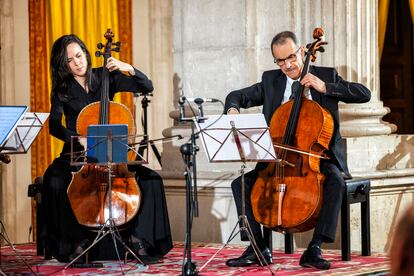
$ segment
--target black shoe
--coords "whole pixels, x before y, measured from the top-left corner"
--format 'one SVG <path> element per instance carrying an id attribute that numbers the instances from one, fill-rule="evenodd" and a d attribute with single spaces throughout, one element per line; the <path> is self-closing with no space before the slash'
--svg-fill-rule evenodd
<path id="1" fill-rule="evenodd" d="M 160 260 L 160 258 L 156 256 L 151 256 L 153 255 L 148 254 L 147 249 L 147 245 L 144 241 L 138 240 L 137 241 L 131 242 L 131 248 L 137 256 L 145 265 L 158 263 Z"/>
<path id="2" fill-rule="evenodd" d="M 59 262 L 62 263 L 69 263 L 70 261 L 69 255 L 56 255 L 58 254 L 52 256 Z"/>
<path id="3" fill-rule="evenodd" d="M 81 254 L 82 254 L 87 247 L 88 247 L 89 241 L 90 240 L 84 239 L 77 247 L 76 245 L 75 251 L 71 254 L 69 256 L 69 262 L 73 261 L 76 258 Z M 87 263 L 88 259 L 89 251 L 85 253 L 74 262 L 74 263 L 78 264 L 82 264 Z"/>
<path id="4" fill-rule="evenodd" d="M 252 246 L 250 244 L 240 257 L 227 260 L 225 265 L 232 267 L 242 267 L 249 266 L 255 264 L 260 264 L 260 262 L 255 253 Z M 265 247 L 261 252 L 266 262 L 262 264 L 264 265 L 273 263 L 272 262 L 272 254 L 269 248 Z"/>
<path id="5" fill-rule="evenodd" d="M 321 254 L 321 250 L 319 246 L 313 245 L 305 251 L 301 257 L 300 261 L 300 265 L 303 267 L 311 267 L 319 269 L 323 269 L 326 270 L 330 268 L 330 262 L 322 258 Z"/>

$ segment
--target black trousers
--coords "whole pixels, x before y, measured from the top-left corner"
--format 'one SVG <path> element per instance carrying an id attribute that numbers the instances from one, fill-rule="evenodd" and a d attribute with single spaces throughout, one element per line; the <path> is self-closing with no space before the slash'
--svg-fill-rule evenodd
<path id="1" fill-rule="evenodd" d="M 44 246 L 54 257 L 61 261 L 67 261 L 69 255 L 73 253 L 77 246 L 84 241 L 92 241 L 97 233 L 79 224 L 71 208 L 67 194 L 67 189 L 71 181 L 73 168 L 70 165 L 68 158 L 64 157 L 59 157 L 49 166 L 44 175 L 42 190 L 42 201 L 44 220 L 45 224 L 42 232 L 45 242 Z M 167 207 L 162 179 L 156 172 L 148 168 L 141 166 L 130 166 L 129 169 L 136 172 L 137 181 L 140 187 L 142 195 L 142 199 L 139 212 L 133 219 L 126 224 L 125 230 L 120 231 L 123 240 L 128 242 L 130 236 L 132 235 L 144 241 L 150 245 L 150 250 L 154 255 L 163 256 L 172 248 L 172 241 Z M 108 254 L 107 252 L 114 252 L 111 236 L 107 236 L 96 247 L 94 255 L 104 259 L 113 257 L 116 258 L 115 254 Z"/>
<path id="2" fill-rule="evenodd" d="M 334 243 L 338 217 L 340 211 L 343 195 L 345 191 L 345 181 L 340 171 L 336 165 L 330 162 L 322 161 L 320 167 L 321 171 L 326 177 L 323 187 L 323 201 L 318 220 L 313 234 L 319 235 L 323 238 L 323 242 Z M 258 175 L 258 171 L 255 169 L 245 174 L 245 183 L 246 201 L 245 208 L 246 216 L 251 228 L 253 236 L 260 247 L 264 245 L 264 239 L 261 226 L 254 218 L 250 199 L 250 195 Z M 239 217 L 242 213 L 242 199 L 241 176 L 233 181 L 231 186 L 236 205 L 237 210 Z M 241 240 L 247 241 L 248 239 L 244 232 L 241 232 Z"/>

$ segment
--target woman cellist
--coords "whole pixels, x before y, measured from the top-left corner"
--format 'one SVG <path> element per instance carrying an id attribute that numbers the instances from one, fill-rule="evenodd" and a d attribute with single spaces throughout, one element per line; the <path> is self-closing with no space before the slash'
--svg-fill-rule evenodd
<path id="1" fill-rule="evenodd" d="M 45 249 L 60 262 L 68 262 L 82 252 L 93 236 L 90 230 L 78 224 L 68 200 L 67 190 L 72 178 L 71 172 L 80 168 L 70 167 L 70 142 L 71 136 L 77 136 L 76 123 L 79 114 L 85 106 L 100 99 L 100 90 L 103 68 L 91 68 L 91 58 L 88 50 L 83 42 L 74 34 L 62 36 L 53 43 L 50 65 L 52 81 L 51 104 L 49 123 L 49 131 L 51 135 L 65 142 L 60 156 L 53 161 L 44 174 L 42 197 L 45 215 Z M 155 263 L 172 248 L 172 242 L 166 202 L 162 179 L 157 173 L 143 166 L 134 166 L 129 168 L 135 170 L 142 195 L 142 200 L 139 213 L 128 224 L 129 228 L 120 232 L 122 236 L 144 263 Z M 109 96 L 111 100 L 117 91 L 127 91 L 135 93 L 147 93 L 153 90 L 152 82 L 140 71 L 129 64 L 109 56 L 106 67 L 109 71 Z M 83 150 L 83 141 L 78 142 L 75 150 Z M 61 122 L 64 114 L 65 125 Z"/>
<path id="2" fill-rule="evenodd" d="M 331 114 L 333 119 L 333 136 L 329 144 L 328 153 L 331 158 L 320 162 L 320 171 L 326 177 L 323 186 L 323 199 L 313 236 L 307 249 L 303 254 L 300 260 L 300 265 L 306 267 L 314 267 L 320 269 L 329 269 L 330 262 L 322 258 L 320 246 L 324 242 L 334 242 L 338 215 L 341 205 L 345 184 L 343 175 L 349 175 L 345 157 L 345 153 L 339 130 L 339 123 L 338 102 L 355 103 L 361 103 L 370 101 L 370 91 L 361 84 L 349 82 L 342 79 L 334 68 L 311 66 L 308 73 L 300 79 L 304 66 L 305 49 L 297 43 L 296 35 L 288 30 L 275 35 L 271 43 L 271 49 L 274 60 L 280 69 L 263 72 L 262 81 L 244 89 L 231 92 L 226 99 L 224 112 L 228 114 L 238 114 L 241 108 L 246 108 L 263 105 L 263 113 L 269 125 L 276 109 L 289 100 L 292 93 L 292 85 L 294 81 L 300 81 L 300 85 L 310 89 L 304 96 L 316 102 Z M 259 163 L 253 171 L 248 172 L 245 176 L 246 198 L 246 215 L 256 242 L 267 263 L 272 263 L 272 256 L 264 241 L 261 226 L 255 219 L 253 214 L 250 195 L 261 172 L 267 168 L 267 164 Z M 250 245 L 240 257 L 227 260 L 226 265 L 231 266 L 246 266 L 259 263 L 255 253 Z M 232 189 L 238 213 L 240 216 L 242 207 L 241 198 L 241 181 L 240 177 L 232 181 Z M 247 238 L 242 231 L 242 241 Z"/>

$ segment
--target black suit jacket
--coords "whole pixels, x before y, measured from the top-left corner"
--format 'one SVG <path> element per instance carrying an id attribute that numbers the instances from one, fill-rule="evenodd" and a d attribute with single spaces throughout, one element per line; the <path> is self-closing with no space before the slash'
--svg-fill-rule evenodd
<path id="1" fill-rule="evenodd" d="M 329 147 L 330 152 L 333 153 L 334 161 L 344 173 L 349 174 L 345 156 L 345 147 L 339 131 L 339 121 L 338 102 L 341 101 L 347 103 L 361 103 L 369 101 L 371 93 L 363 84 L 348 82 L 342 79 L 334 68 L 310 66 L 310 72 L 325 82 L 327 90 L 325 94 L 317 92 L 316 90 L 311 89 L 312 99 L 318 103 L 332 114 L 334 122 L 334 132 Z M 265 71 L 262 76 L 262 81 L 244 89 L 233 91 L 226 97 L 224 113 L 230 108 L 248 108 L 256 106 L 263 106 L 263 113 L 268 125 L 275 110 L 280 106 L 282 102 L 287 80 L 286 75 L 279 69 L 277 70 Z"/>

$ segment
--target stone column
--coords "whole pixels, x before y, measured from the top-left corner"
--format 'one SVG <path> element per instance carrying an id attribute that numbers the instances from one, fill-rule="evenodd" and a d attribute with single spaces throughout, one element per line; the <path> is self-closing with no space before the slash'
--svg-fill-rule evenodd
<path id="1" fill-rule="evenodd" d="M 361 83 L 368 87 L 371 91 L 371 102 L 364 104 L 349 104 L 340 106 L 341 122 L 341 132 L 344 137 L 366 136 L 388 134 L 392 133 L 396 131 L 396 125 L 381 121 L 381 118 L 385 115 L 390 112 L 389 108 L 383 106 L 383 102 L 380 100 L 378 38 L 378 0 L 368 0 L 366 1 L 337 1 L 333 4 L 334 14 L 327 22 L 334 31 L 333 39 L 334 45 L 333 63 L 337 66 L 339 73 L 347 80 Z M 324 9 L 331 9 L 331 7 L 324 6 Z"/>

